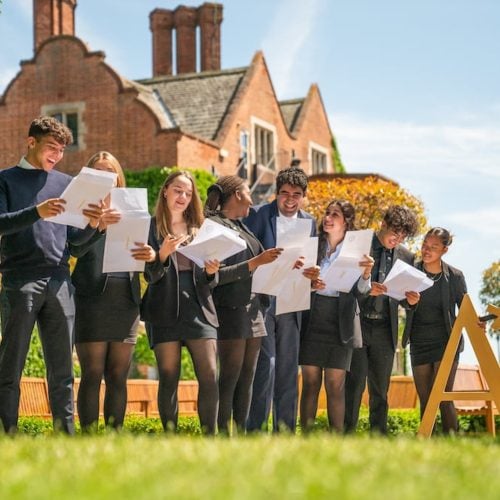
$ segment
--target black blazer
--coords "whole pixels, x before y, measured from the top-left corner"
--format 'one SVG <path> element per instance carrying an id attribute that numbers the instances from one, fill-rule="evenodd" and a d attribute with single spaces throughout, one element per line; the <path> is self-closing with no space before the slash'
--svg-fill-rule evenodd
<path id="1" fill-rule="evenodd" d="M 159 249 L 163 240 L 157 238 L 155 217 L 151 222 L 148 243 L 158 253 L 155 261 L 151 263 L 146 263 L 145 276 L 148 285 L 141 304 L 141 319 L 159 327 L 170 327 L 177 321 L 179 313 L 179 285 L 176 253 L 168 257 L 164 263 L 159 261 Z M 195 286 L 197 298 L 206 319 L 212 326 L 218 327 L 218 321 L 211 290 L 218 284 L 218 276 L 209 279 L 204 270 L 193 263 L 193 279 Z"/>
<path id="2" fill-rule="evenodd" d="M 248 265 L 248 260 L 260 254 L 264 249 L 262 245 L 249 228 L 242 223 L 243 230 L 254 237 L 259 245 L 260 251 L 256 253 L 247 245 L 246 249 L 224 260 L 219 270 L 219 277 L 218 284 L 213 293 L 213 295 L 216 306 L 227 307 L 237 307 L 246 306 L 250 301 L 251 296 L 252 274 L 249 270 Z M 219 215 L 214 215 L 209 218 L 228 228 L 234 229 L 232 221 Z M 269 301 L 267 296 L 259 294 L 261 304 L 265 307 L 269 305 Z"/>
<path id="3" fill-rule="evenodd" d="M 467 292 L 466 282 L 463 273 L 459 270 L 442 261 L 442 268 L 444 284 L 442 287 L 442 301 L 445 306 L 443 309 L 443 317 L 447 332 L 449 337 L 456 318 L 456 311 L 460 306 L 464 296 Z M 418 307 L 418 303 L 413 310 L 407 311 L 406 323 L 402 342 L 404 348 L 410 340 L 414 312 Z M 423 270 L 423 265 L 420 261 L 416 266 L 418 269 Z M 463 350 L 463 343 L 461 341 L 460 350 Z M 422 294 L 426 294 L 425 290 Z"/>
<path id="4" fill-rule="evenodd" d="M 71 278 L 77 294 L 87 296 L 97 296 L 102 295 L 106 287 L 108 278 L 108 274 L 102 272 L 105 241 L 105 236 L 98 232 L 85 244 L 76 246 L 70 244 L 70 251 L 72 255 L 78 259 Z M 130 282 L 132 297 L 135 303 L 139 305 L 141 300 L 140 293 L 140 286 L 139 273 L 130 273 Z"/>
<path id="5" fill-rule="evenodd" d="M 389 313 L 392 339 L 394 350 L 396 349 L 398 341 L 398 306 L 400 305 L 408 310 L 415 306 L 409 305 L 406 299 L 399 301 L 389 297 Z M 392 263 L 393 264 L 399 259 L 411 265 L 414 265 L 415 257 L 407 248 L 402 245 L 397 245 L 394 249 Z M 365 295 L 358 299 L 361 311 L 361 317 L 363 318 L 364 313 L 372 310 L 373 299 L 375 298 L 369 295 Z M 372 271 L 372 281 L 377 281 L 375 274 L 379 271 L 374 268 Z M 374 234 L 373 239 L 378 237 Z M 371 321 L 369 320 L 363 319 L 363 321 Z M 371 254 L 373 250 L 373 243 L 372 247 Z"/>

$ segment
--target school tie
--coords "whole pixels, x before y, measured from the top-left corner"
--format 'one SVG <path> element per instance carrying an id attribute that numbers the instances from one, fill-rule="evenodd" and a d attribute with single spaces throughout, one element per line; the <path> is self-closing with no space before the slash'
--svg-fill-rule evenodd
<path id="1" fill-rule="evenodd" d="M 383 248 L 381 252 L 377 279 L 378 283 L 383 283 L 386 277 L 388 269 L 390 269 L 391 265 L 391 261 L 392 257 L 389 250 Z M 382 313 L 384 300 L 384 294 L 379 296 L 375 297 L 374 308 L 377 313 Z"/>

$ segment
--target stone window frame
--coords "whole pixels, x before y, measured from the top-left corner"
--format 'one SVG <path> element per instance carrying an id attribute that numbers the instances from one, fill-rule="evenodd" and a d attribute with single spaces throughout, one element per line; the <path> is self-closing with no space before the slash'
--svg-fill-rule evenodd
<path id="1" fill-rule="evenodd" d="M 331 170 L 330 162 L 331 164 L 329 149 L 316 143 L 312 141 L 309 141 L 308 161 L 309 161 L 311 168 L 311 172 L 313 175 L 317 174 L 326 173 Z"/>
<path id="2" fill-rule="evenodd" d="M 258 129 L 273 135 L 271 136 L 272 142 L 272 146 L 267 150 L 272 150 L 272 158 L 267 157 L 266 164 L 262 163 L 265 167 L 271 158 L 273 160 L 269 168 L 276 171 L 278 167 L 277 162 L 277 131 L 274 125 L 259 118 L 255 117 L 251 117 L 251 131 L 250 138 L 251 142 L 250 147 L 251 161 L 254 165 L 258 163 L 257 159 L 258 157 L 257 147 L 259 146 L 260 142 L 257 138 Z"/>
<path id="3" fill-rule="evenodd" d="M 83 119 L 83 115 L 85 110 L 85 102 L 69 102 L 65 103 L 49 104 L 41 106 L 41 114 L 51 116 L 58 115 L 62 115 L 62 122 L 67 126 L 67 116 L 71 114 L 77 114 L 77 136 L 75 141 L 72 145 L 68 146 L 68 150 L 76 150 L 81 151 L 86 149 L 85 139 L 87 130 Z"/>

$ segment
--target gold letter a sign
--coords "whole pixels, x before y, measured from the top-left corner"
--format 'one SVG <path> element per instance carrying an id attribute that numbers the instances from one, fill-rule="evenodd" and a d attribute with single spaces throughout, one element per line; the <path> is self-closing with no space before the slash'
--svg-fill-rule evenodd
<path id="1" fill-rule="evenodd" d="M 493 402 L 500 410 L 500 368 L 484 331 L 478 324 L 478 317 L 469 295 L 465 295 L 455 322 L 426 407 L 422 419 L 418 434 L 425 437 L 430 437 L 434 424 L 439 404 L 443 401 L 472 400 L 485 400 L 492 408 Z M 460 340 L 463 328 L 467 333 L 485 380 L 489 388 L 484 390 L 458 391 L 446 392 L 445 388 Z M 498 316 L 492 327 L 500 329 L 500 308 L 490 305 L 488 311 Z M 492 429 L 488 429 L 495 435 L 495 425 L 493 420 Z"/>

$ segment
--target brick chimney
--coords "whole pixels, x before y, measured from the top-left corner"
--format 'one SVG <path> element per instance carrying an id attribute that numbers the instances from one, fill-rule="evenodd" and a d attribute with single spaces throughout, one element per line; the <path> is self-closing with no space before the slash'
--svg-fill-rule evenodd
<path id="1" fill-rule="evenodd" d="M 197 9 L 180 5 L 174 10 L 174 18 L 176 30 L 176 52 L 177 74 L 192 72 L 196 72 L 196 37 L 197 15 Z"/>
<path id="2" fill-rule="evenodd" d="M 223 18 L 223 5 L 215 3 L 205 3 L 198 8 L 198 15 L 201 37 L 201 71 L 217 70 L 221 70 L 221 43 L 220 28 Z"/>
<path id="3" fill-rule="evenodd" d="M 150 28 L 152 32 L 153 40 L 153 76 L 172 75 L 172 29 L 174 26 L 174 15 L 173 11 L 165 9 L 155 9 L 150 14 Z"/>
<path id="4" fill-rule="evenodd" d="M 34 0 L 34 50 L 36 52 L 42 43 L 50 37 L 65 34 L 74 36 L 75 30 L 74 16 L 77 0 Z"/>

